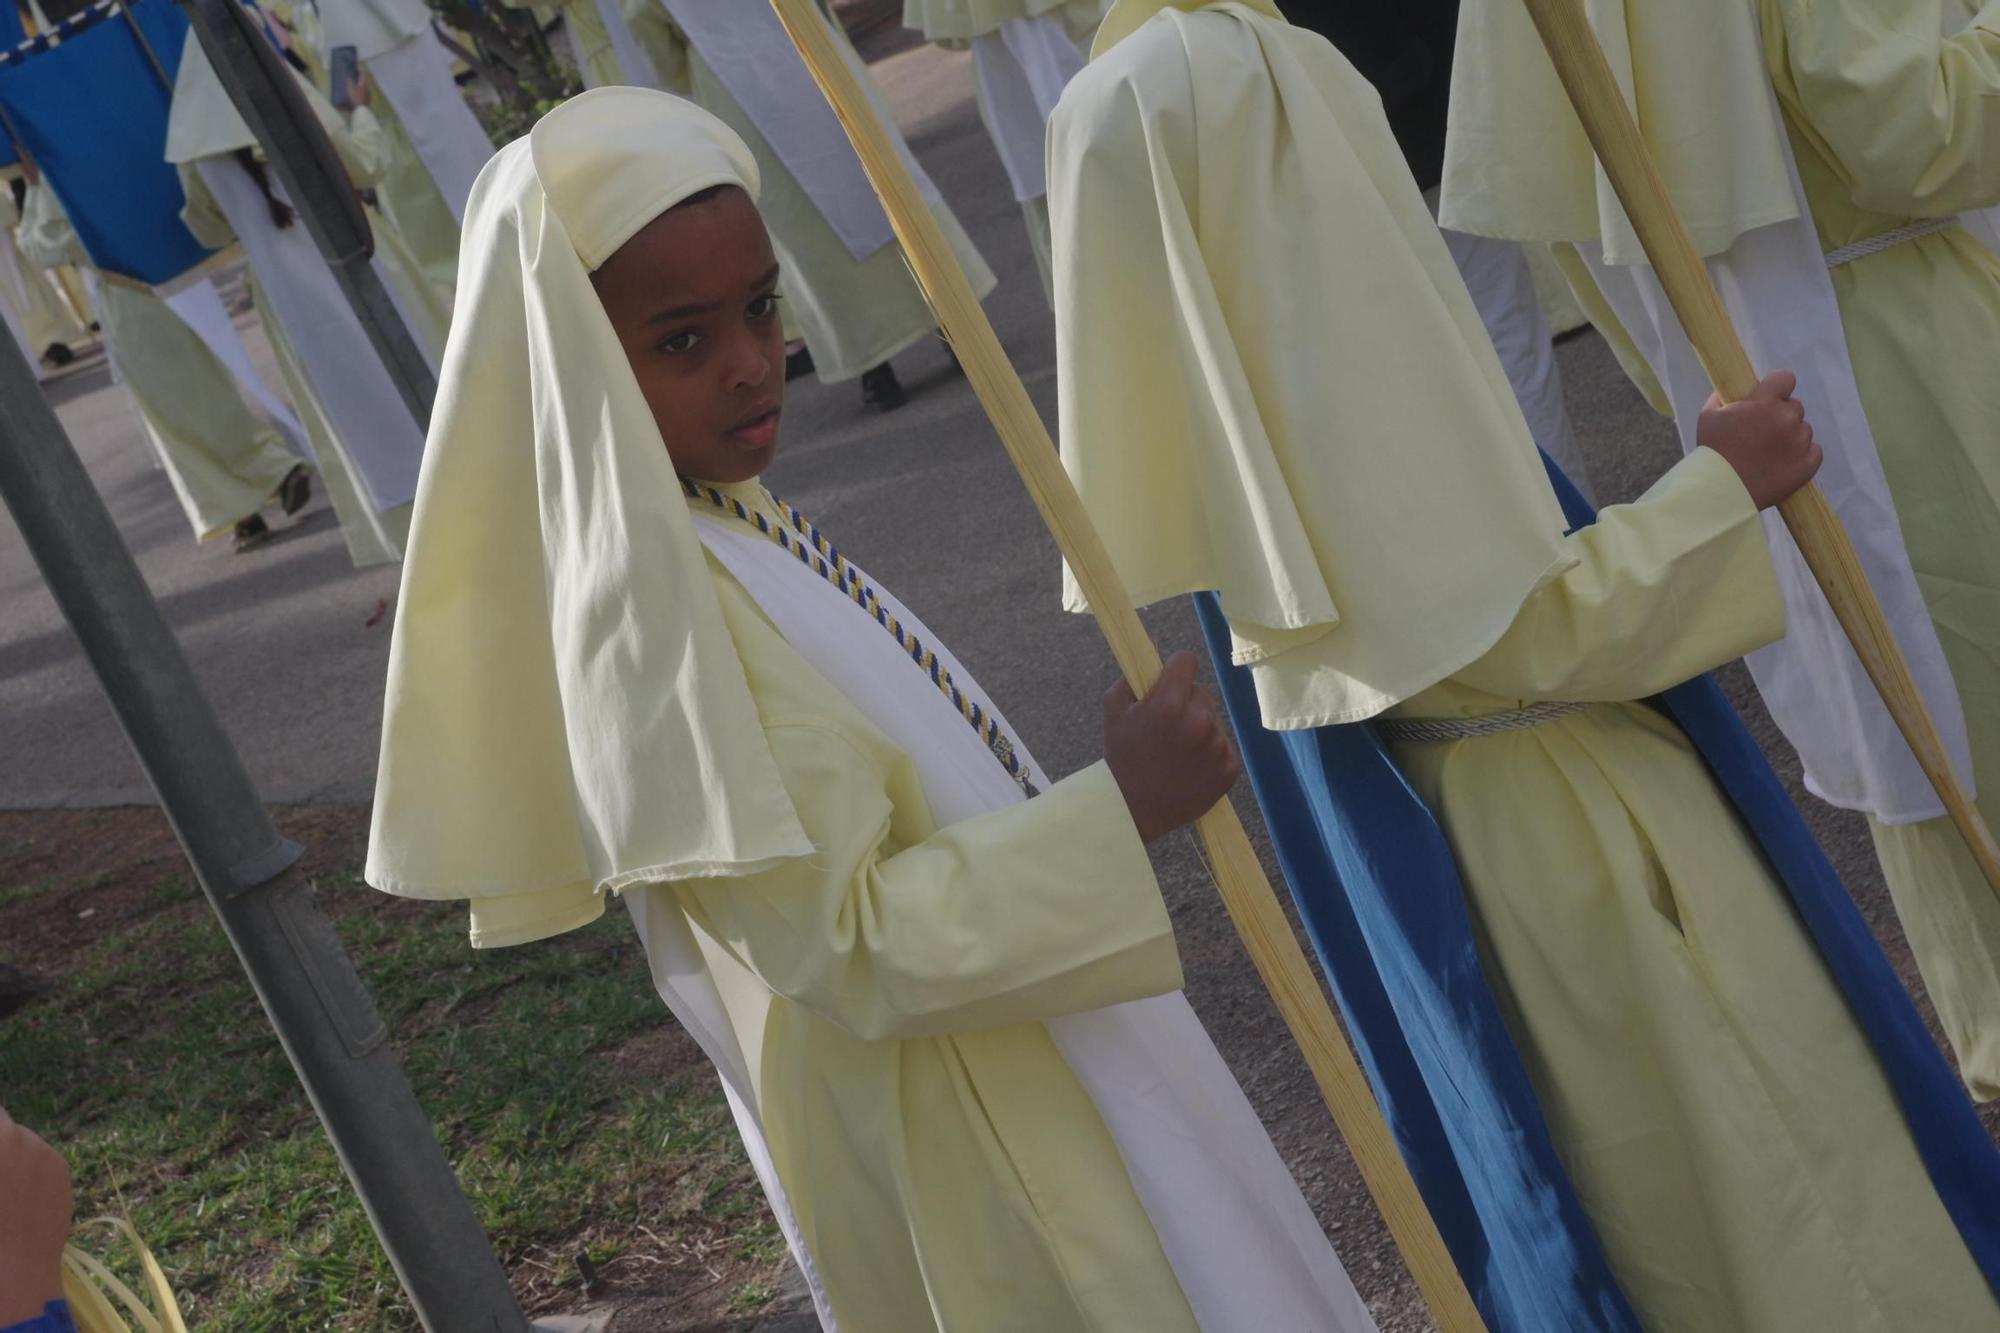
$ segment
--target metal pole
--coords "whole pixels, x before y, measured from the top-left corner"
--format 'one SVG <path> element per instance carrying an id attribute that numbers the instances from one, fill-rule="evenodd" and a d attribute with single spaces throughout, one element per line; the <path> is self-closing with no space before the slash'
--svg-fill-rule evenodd
<path id="1" fill-rule="evenodd" d="M 115 0 L 116 6 L 129 30 L 144 54 L 170 100 L 173 89 L 173 81 L 168 75 L 159 55 L 146 35 L 131 8 L 130 0 Z"/>
<path id="2" fill-rule="evenodd" d="M 370 263 L 373 247 L 368 220 L 335 150 L 326 137 L 291 72 L 238 0 L 175 0 L 187 11 L 193 30 L 218 77 L 343 290 L 388 373 L 418 424 L 427 429 L 437 385 L 435 375 Z"/>
<path id="3" fill-rule="evenodd" d="M 0 492 L 59 607 L 73 629 L 418 1314 L 430 1333 L 527 1333 L 503 1271 L 400 1067 L 367 991 L 295 868 L 302 849 L 277 834 L 245 769 L 203 694 L 106 509 L 24 359 L 10 346 L 0 347 Z"/>

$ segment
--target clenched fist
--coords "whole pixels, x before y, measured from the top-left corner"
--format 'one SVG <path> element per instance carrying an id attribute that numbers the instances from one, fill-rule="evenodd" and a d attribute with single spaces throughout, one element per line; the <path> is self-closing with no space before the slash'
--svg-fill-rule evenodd
<path id="1" fill-rule="evenodd" d="M 1104 753 L 1142 839 L 1149 843 L 1195 820 L 1225 796 L 1241 770 L 1236 750 L 1211 693 L 1195 684 L 1196 657 L 1183 651 L 1168 659 L 1161 677 L 1144 701 L 1136 701 L 1130 686 L 1122 680 L 1105 694 Z"/>

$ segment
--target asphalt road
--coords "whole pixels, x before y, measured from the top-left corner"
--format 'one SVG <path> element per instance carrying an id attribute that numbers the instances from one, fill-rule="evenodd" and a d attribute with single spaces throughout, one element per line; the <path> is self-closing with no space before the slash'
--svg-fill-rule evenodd
<path id="1" fill-rule="evenodd" d="M 1005 706 L 1023 738 L 1057 774 L 1086 765 L 1099 754 L 1100 698 L 1115 670 L 1092 624 L 1058 609 L 1059 560 L 967 386 L 937 345 L 919 346 L 896 362 L 912 399 L 887 417 L 862 408 L 856 387 L 793 383 L 782 456 L 769 477 L 773 489 L 811 513 L 844 550 L 922 614 Z M 396 570 L 353 571 L 323 500 L 255 554 L 194 545 L 122 390 L 99 368 L 72 375 L 51 388 L 62 419 L 223 721 L 268 800 L 366 799 L 371 788 Z M 1420 1329 L 1424 1320 L 1301 1067 L 1233 940 L 1188 843 L 1171 841 L 1158 860 L 1189 966 L 1189 994 L 1261 1111 L 1386 1329 Z M 0 808 L 147 802 L 144 780 L 11 524 L 0 524 Z M 1054 336 L 1018 211 L 974 111 L 969 59 L 877 35 L 864 45 L 915 149 L 1002 280 L 988 311 L 1039 407 L 1054 420 Z M 1626 384 L 1601 341 L 1585 332 L 1559 349 L 1569 401 L 1602 501 L 1634 497 L 1679 456 L 1672 435 Z M 1815 824 L 1864 904 L 1894 944 L 1865 833 L 1856 820 L 1813 806 Z M 1191 612 L 1175 603 L 1146 616 L 1164 647 L 1198 646 Z M 1744 701 L 1783 771 L 1797 768 L 1752 702 Z M 244 332 L 267 367 L 270 358 L 252 319 Z M 1740 671 L 1726 676 L 1743 702 Z M 1259 838 L 1252 805 L 1238 794 Z"/>

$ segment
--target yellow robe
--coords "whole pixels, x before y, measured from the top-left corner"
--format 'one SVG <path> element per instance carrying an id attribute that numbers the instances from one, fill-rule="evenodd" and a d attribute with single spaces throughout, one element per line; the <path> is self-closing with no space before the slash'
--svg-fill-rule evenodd
<path id="1" fill-rule="evenodd" d="M 368 107 L 385 138 L 386 158 L 377 188 L 381 210 L 392 223 L 403 244 L 432 288 L 448 297 L 456 283 L 460 226 L 430 173 L 423 163 L 386 96 L 374 89 Z"/>
<path id="2" fill-rule="evenodd" d="M 287 448 L 277 430 L 253 412 L 245 402 L 230 371 L 192 329 L 154 292 L 129 280 L 99 274 L 97 290 L 99 319 L 103 341 L 136 405 L 163 468 L 198 542 L 223 534 L 270 501 L 281 480 L 302 461 Z M 89 257 L 59 204 L 43 185 L 22 231 L 23 251 L 38 263 L 89 266 Z"/>
<path id="3" fill-rule="evenodd" d="M 862 1330 L 1194 1333 L 1196 1325 L 1102 1118 L 1043 1027 L 1042 1020 L 1172 991 L 1182 985 L 1178 954 L 1157 883 L 1115 781 L 1102 762 L 1057 783 L 1035 800 L 938 829 L 912 764 L 789 644 L 730 573 L 709 556 L 722 611 L 785 787 L 818 854 L 760 874 L 625 890 L 668 894 L 721 947 L 703 951 L 749 1062 L 774 1163 L 842 1327 Z M 567 913 L 547 893 L 471 902 L 475 935 L 505 941 L 586 921 L 600 909 L 586 884 Z M 730 491 L 776 515 L 755 482 Z"/>
<path id="4" fill-rule="evenodd" d="M 580 71 L 587 89 L 624 82 L 618 63 L 617 55 L 595 0 L 562 0 L 561 13 L 573 39 L 575 51 L 583 64 Z"/>
<path id="5" fill-rule="evenodd" d="M 411 332 L 435 366 L 441 359 L 451 319 L 452 297 L 450 283 L 435 282 L 383 206 L 367 209 L 377 260 Z M 378 190 L 398 167 L 391 137 L 367 107 L 357 107 L 341 122 L 337 111 L 321 99 L 311 98 L 357 189 Z"/>
<path id="6" fill-rule="evenodd" d="M 410 502 L 379 512 L 366 494 L 328 414 L 279 320 L 266 316 L 261 320 L 289 398 L 316 457 L 323 486 L 337 515 L 352 562 L 358 568 L 400 560 L 407 539 L 412 510 Z M 236 242 L 235 232 L 190 163 L 179 172 L 187 202 L 181 218 L 202 244 L 218 250 Z M 260 315 L 271 308 L 253 272 L 249 286 Z M 421 345 L 426 336 L 422 329 L 412 328 Z M 345 134 L 334 136 L 337 148 L 343 145 Z"/>
<path id="7" fill-rule="evenodd" d="M 1960 229 L 1912 240 L 1838 267 L 1831 273 L 1855 374 L 1916 576 L 1964 705 L 1982 811 L 1989 825 L 2000 828 L 2000 382 L 1989 365 L 2000 342 L 2000 260 Z M 1940 41 L 1937 3 L 1760 0 L 1768 64 L 1821 241 L 1830 250 L 1909 222 L 2000 204 L 2000 13 L 1990 4 L 1962 35 Z M 1871 828 L 1900 920 L 1967 1083 L 1980 1099 L 2000 1097 L 2000 906 L 1947 819 Z"/>
<path id="8" fill-rule="evenodd" d="M 369 104 L 341 112 L 324 92 L 329 76 L 319 62 L 316 32 L 293 47 L 306 66 L 304 82 L 308 103 L 337 150 L 355 188 L 374 191 L 375 203 L 367 210 L 377 258 L 414 336 L 435 365 L 441 357 L 448 330 L 456 275 L 458 225 L 382 92 L 372 87 Z"/>
<path id="9" fill-rule="evenodd" d="M 822 213 L 721 82 L 693 50 L 659 0 L 626 0 L 625 11 L 634 35 L 666 87 L 706 107 L 740 135 L 755 155 L 762 183 L 758 202 L 784 273 L 781 283 L 789 332 L 795 327 L 812 352 L 817 378 L 828 384 L 854 379 L 934 332 L 936 321 L 902 258 L 901 247 L 891 242 L 861 261 L 854 258 Z M 977 293 L 983 296 L 997 284 L 994 276 L 948 206 L 940 202 L 935 211 L 949 243 Z"/>
<path id="10" fill-rule="evenodd" d="M 34 357 L 41 357 L 52 344 L 61 343 L 73 347 L 88 340 L 89 334 L 50 285 L 50 280 L 18 248 L 11 232 L 20 219 L 5 181 L 0 179 L 0 226 L 8 233 L 0 236 L 0 265 L 6 265 L 6 272 L 0 272 L 0 300 L 5 300 L 18 323 Z"/>
<path id="11" fill-rule="evenodd" d="M 1613 507 L 1571 541 L 1586 558 L 1532 595 L 1500 642 L 1474 663 L 1393 710 L 1392 715 L 1463 717 L 1505 712 L 1533 701 L 1603 701 L 1541 725 L 1453 742 L 1397 744 L 1397 762 L 1442 822 L 1462 871 L 1483 960 L 1566 1167 L 1618 1279 L 1648 1329 L 1709 1333 L 1890 1333 L 2000 1329 L 2000 1308 L 1935 1193 L 1878 1063 L 1755 844 L 1682 732 L 1639 699 L 1780 635 L 1785 621 L 1760 522 L 1733 468 L 1704 448 L 1671 470 L 1639 505 Z"/>

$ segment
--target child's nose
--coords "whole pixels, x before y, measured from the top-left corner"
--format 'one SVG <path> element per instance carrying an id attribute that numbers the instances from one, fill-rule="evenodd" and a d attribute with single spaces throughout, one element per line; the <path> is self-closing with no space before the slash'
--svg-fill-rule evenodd
<path id="1" fill-rule="evenodd" d="M 747 329 L 736 336 L 728 364 L 729 388 L 733 391 L 760 387 L 772 372 L 772 361 L 764 345 L 764 340 Z"/>

